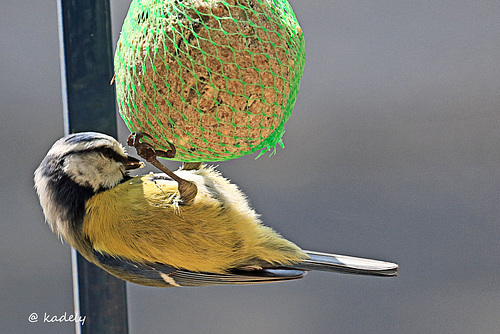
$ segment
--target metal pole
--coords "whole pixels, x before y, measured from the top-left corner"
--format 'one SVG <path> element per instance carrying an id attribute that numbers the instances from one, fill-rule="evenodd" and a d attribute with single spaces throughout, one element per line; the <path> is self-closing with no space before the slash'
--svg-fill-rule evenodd
<path id="1" fill-rule="evenodd" d="M 65 126 L 65 134 L 84 131 L 97 131 L 117 137 L 115 102 L 115 92 L 110 82 L 114 72 L 113 67 L 110 9 L 109 0 L 58 0 L 58 6 L 62 85 Z M 114 277 L 87 261 L 72 249 L 75 310 L 78 315 L 87 317 L 84 324 L 77 323 L 76 332 L 88 334 L 113 333 L 128 333 L 126 290 L 125 282 Z"/>

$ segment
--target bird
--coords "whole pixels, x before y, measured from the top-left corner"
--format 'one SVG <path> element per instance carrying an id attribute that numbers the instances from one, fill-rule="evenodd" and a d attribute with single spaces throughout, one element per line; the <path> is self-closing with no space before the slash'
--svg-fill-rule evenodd
<path id="1" fill-rule="evenodd" d="M 129 171 L 145 166 L 140 160 L 127 154 L 124 147 L 113 137 L 98 132 L 82 132 L 65 136 L 54 143 L 34 173 L 34 183 L 46 221 L 54 233 L 78 251 L 85 259 L 120 279 L 140 285 L 159 287 L 171 287 L 254 284 L 286 281 L 298 279 L 315 270 L 341 273 L 390 277 L 397 275 L 398 265 L 390 262 L 304 250 L 264 224 L 241 189 L 213 167 L 202 163 L 184 163 L 175 173 L 177 180 L 164 173 L 151 173 L 132 177 Z M 182 181 L 195 186 L 195 194 L 180 191 Z"/>

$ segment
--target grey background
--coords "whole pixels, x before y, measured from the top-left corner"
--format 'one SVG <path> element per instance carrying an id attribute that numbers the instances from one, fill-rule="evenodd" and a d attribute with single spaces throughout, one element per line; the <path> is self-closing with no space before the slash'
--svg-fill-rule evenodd
<path id="1" fill-rule="evenodd" d="M 221 171 L 244 189 L 264 221 L 304 248 L 390 260 L 401 264 L 400 277 L 387 279 L 311 273 L 302 281 L 261 286 L 158 289 L 128 284 L 130 333 L 498 333 L 500 326 L 500 233 L 499 220 L 500 160 L 498 148 L 500 133 L 500 1 L 369 1 L 293 0 L 292 4 L 306 36 L 307 63 L 297 102 L 284 137 L 286 148 L 270 158 L 250 156 L 219 164 Z M 0 15 L 0 150 L 2 161 L 0 204 L 1 215 L 0 252 L 0 333 L 70 333 L 74 324 L 28 323 L 30 313 L 60 315 L 73 312 L 70 250 L 46 227 L 32 184 L 32 174 L 52 143 L 63 134 L 56 0 L 23 1 L 3 0 Z M 112 0 L 115 42 L 130 1 Z M 128 133 L 120 121 L 122 143 Z"/>

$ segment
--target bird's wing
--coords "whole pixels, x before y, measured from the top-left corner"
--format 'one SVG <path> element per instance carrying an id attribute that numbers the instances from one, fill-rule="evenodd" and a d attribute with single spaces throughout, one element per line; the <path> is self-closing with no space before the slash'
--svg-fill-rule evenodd
<path id="1" fill-rule="evenodd" d="M 114 275 L 131 282 L 142 285 L 162 287 L 202 286 L 217 285 L 244 285 L 275 282 L 298 279 L 303 277 L 306 273 L 304 270 L 288 269 L 260 269 L 254 270 L 236 269 L 226 274 L 200 273 L 174 268 L 167 265 L 156 263 L 147 264 L 135 262 L 110 256 L 99 252 L 94 252 L 94 258 L 99 266 Z"/>

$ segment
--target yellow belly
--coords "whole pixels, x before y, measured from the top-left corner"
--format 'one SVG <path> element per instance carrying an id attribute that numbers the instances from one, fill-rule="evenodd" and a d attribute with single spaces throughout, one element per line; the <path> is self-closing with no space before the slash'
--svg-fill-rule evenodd
<path id="1" fill-rule="evenodd" d="M 187 206 L 179 202 L 177 183 L 170 181 L 154 182 L 147 176 L 138 176 L 111 189 L 93 196 L 86 204 L 87 213 L 84 223 L 83 232 L 90 240 L 96 250 L 114 256 L 139 262 L 157 262 L 193 271 L 223 273 L 232 268 L 243 266 L 258 265 L 263 261 L 275 264 L 289 264 L 309 257 L 295 245 L 286 240 L 271 229 L 262 225 L 254 212 L 246 202 L 240 203 L 243 197 L 241 192 L 233 196 L 238 200 L 228 204 L 227 198 L 218 198 L 218 196 L 229 197 L 236 188 L 218 174 L 205 171 L 206 175 L 202 175 L 202 181 L 211 185 L 216 184 L 220 191 L 216 192 L 199 183 L 197 197 Z"/>

